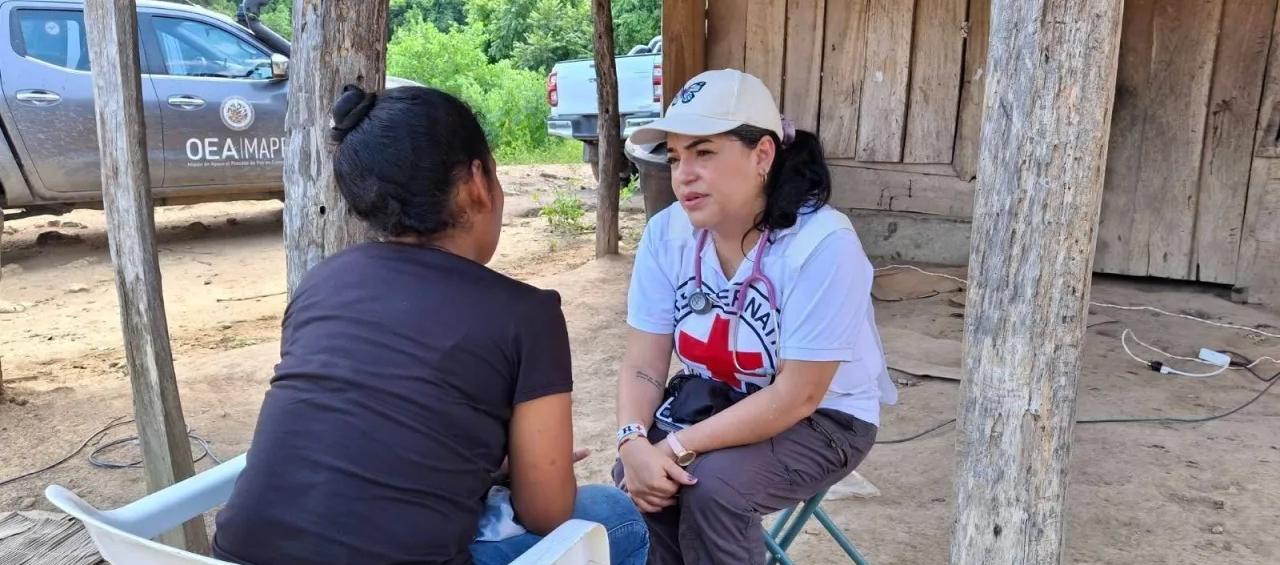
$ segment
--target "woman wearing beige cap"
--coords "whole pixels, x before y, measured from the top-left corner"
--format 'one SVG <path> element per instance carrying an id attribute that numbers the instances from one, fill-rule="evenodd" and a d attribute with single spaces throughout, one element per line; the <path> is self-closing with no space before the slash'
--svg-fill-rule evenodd
<path id="1" fill-rule="evenodd" d="M 847 217 L 829 206 L 830 176 L 815 135 L 796 130 L 782 118 L 768 89 L 756 77 L 733 70 L 707 71 L 690 80 L 672 101 L 665 116 L 633 134 L 632 144 L 666 143 L 678 203 L 652 218 L 637 253 L 628 303 L 629 340 L 620 373 L 618 405 L 618 461 L 614 476 L 645 515 L 651 534 L 650 564 L 763 563 L 761 517 L 810 497 L 850 474 L 874 445 L 881 403 L 896 403 L 896 392 L 888 379 L 869 294 L 874 272 Z M 673 352 L 684 370 L 667 380 Z"/>

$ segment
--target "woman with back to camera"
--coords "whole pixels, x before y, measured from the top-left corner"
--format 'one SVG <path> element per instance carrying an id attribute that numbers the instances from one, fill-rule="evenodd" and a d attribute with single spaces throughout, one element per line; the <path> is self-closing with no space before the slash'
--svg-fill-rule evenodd
<path id="1" fill-rule="evenodd" d="M 516 281 L 484 267 L 494 254 L 501 231 L 503 196 L 491 151 L 472 111 L 454 97 L 427 87 L 394 88 L 378 96 L 349 86 L 334 107 L 334 172 L 341 194 L 355 214 L 383 236 L 380 242 L 354 246 L 318 264 L 295 290 L 284 316 L 281 359 L 264 400 L 247 463 L 226 508 L 218 516 L 214 547 L 219 559 L 258 565 L 325 563 L 376 564 L 497 564 L 510 562 L 571 516 L 601 523 L 608 529 L 614 564 L 643 564 L 648 542 L 644 523 L 627 497 L 613 486 L 576 486 L 570 396 L 572 381 L 568 338 L 558 294 Z M 515 526 L 486 511 L 486 497 L 507 460 Z M 484 528 L 499 533 L 477 540 L 482 518 L 506 528 Z"/>
<path id="2" fill-rule="evenodd" d="M 629 337 L 618 380 L 618 460 L 614 476 L 644 513 L 651 530 L 651 564 L 757 564 L 765 561 L 760 517 L 811 497 L 849 474 L 866 457 L 876 438 L 880 402 L 895 403 L 896 393 L 886 371 L 870 298 L 873 270 L 847 217 L 829 206 L 830 176 L 817 138 L 784 122 L 766 86 L 756 77 L 734 70 L 707 71 L 691 79 L 671 102 L 665 116 L 632 134 L 635 144 L 665 143 L 678 203 L 653 217 L 637 250 L 628 301 Z M 679 375 L 666 379 L 673 352 L 684 367 Z"/>

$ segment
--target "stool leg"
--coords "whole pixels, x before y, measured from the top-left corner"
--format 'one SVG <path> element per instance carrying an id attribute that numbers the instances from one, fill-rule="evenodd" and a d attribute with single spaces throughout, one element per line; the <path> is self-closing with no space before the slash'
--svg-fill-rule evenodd
<path id="1" fill-rule="evenodd" d="M 779 561 L 778 557 L 773 551 L 773 547 L 777 547 L 777 540 L 795 512 L 798 505 L 784 510 L 772 527 L 765 535 L 767 545 L 772 545 L 769 558 L 765 565 L 776 565 Z M 785 553 L 780 554 L 785 558 Z"/>
<path id="2" fill-rule="evenodd" d="M 769 532 L 769 536 L 776 540 L 786 526 L 796 509 L 799 505 L 784 510 L 772 527 Z"/>
<path id="3" fill-rule="evenodd" d="M 862 556 L 853 544 L 834 523 L 828 515 L 821 508 L 817 508 L 813 514 L 817 519 L 847 554 L 856 565 L 869 565 L 865 558 Z"/>
<path id="4" fill-rule="evenodd" d="M 794 562 L 787 556 L 785 552 L 771 536 L 766 533 L 762 532 L 770 557 L 769 561 L 770 565 L 777 563 L 784 565 L 794 565 Z"/>
<path id="5" fill-rule="evenodd" d="M 783 535 L 777 542 L 784 552 L 786 551 L 798 536 L 806 523 L 813 514 L 825 494 L 825 490 L 805 501 L 800 507 L 799 511 L 795 513 L 794 519 Z"/>

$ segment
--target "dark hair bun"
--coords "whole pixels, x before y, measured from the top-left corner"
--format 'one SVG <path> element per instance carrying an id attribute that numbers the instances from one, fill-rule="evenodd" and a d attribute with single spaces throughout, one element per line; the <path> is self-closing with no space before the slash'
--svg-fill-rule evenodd
<path id="1" fill-rule="evenodd" d="M 375 105 L 371 96 L 354 87 L 343 94 L 333 109 L 335 137 L 343 138 L 334 151 L 333 169 L 339 190 L 353 212 L 380 233 L 392 236 L 410 235 L 433 236 L 458 225 L 462 220 L 454 206 L 454 187 L 472 174 L 472 166 L 478 162 L 485 165 L 485 175 L 493 175 L 491 153 L 483 129 L 472 111 L 460 100 L 439 90 L 417 86 L 405 86 L 386 90 L 377 96 Z"/>
<path id="2" fill-rule="evenodd" d="M 349 84 L 344 87 L 342 94 L 335 103 L 332 112 L 333 124 L 330 134 L 331 139 L 336 143 L 342 142 L 350 131 L 357 127 L 369 113 L 377 101 L 377 94 L 367 92 L 355 84 Z"/>

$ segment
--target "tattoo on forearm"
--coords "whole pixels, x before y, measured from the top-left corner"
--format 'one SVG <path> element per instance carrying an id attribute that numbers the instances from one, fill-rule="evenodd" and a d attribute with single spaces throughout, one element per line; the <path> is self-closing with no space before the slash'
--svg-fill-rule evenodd
<path id="1" fill-rule="evenodd" d="M 636 378 L 644 381 L 652 385 L 661 391 L 665 390 L 664 385 L 658 380 L 647 374 L 643 371 L 637 371 L 635 375 Z"/>

